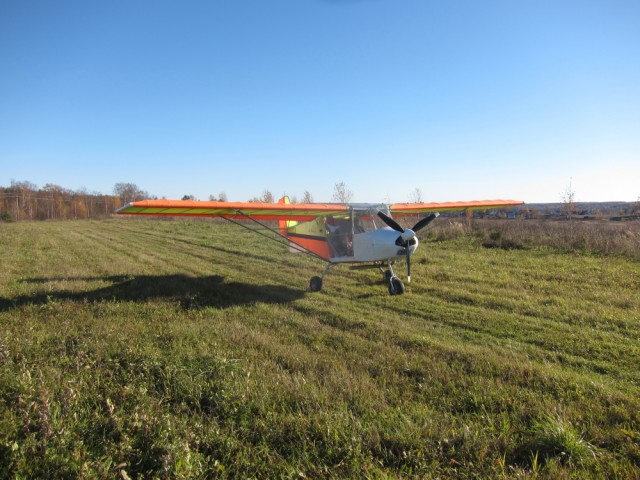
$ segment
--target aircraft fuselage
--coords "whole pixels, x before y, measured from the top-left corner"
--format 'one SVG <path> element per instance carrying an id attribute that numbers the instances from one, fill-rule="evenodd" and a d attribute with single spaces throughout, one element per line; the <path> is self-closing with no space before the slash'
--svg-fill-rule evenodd
<path id="1" fill-rule="evenodd" d="M 332 257 L 329 261 L 332 263 L 376 262 L 406 258 L 406 251 L 405 247 L 395 244 L 400 234 L 398 232 L 388 227 L 375 230 L 356 234 L 353 235 L 353 256 L 346 256 Z M 408 247 L 411 256 L 416 250 L 419 243 L 417 238 L 415 238 L 415 243 Z"/>

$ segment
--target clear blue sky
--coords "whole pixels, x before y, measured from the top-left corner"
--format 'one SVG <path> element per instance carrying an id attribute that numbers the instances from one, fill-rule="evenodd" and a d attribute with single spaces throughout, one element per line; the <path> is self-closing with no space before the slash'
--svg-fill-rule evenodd
<path id="1" fill-rule="evenodd" d="M 640 0 L 450 0 L 364 0 L 48 1 L 1 0 L 0 5 L 0 187 L 15 180 L 111 194 L 116 182 L 131 182 L 159 197 L 178 198 L 189 193 L 202 200 L 224 191 L 230 200 L 246 200 L 268 189 L 275 195 L 312 193 L 315 201 L 330 201 L 335 183 L 344 181 L 357 201 L 406 201 L 418 187 L 425 201 L 513 198 L 533 202 L 557 202 L 571 181 L 578 201 L 635 200 L 640 196 Z"/>

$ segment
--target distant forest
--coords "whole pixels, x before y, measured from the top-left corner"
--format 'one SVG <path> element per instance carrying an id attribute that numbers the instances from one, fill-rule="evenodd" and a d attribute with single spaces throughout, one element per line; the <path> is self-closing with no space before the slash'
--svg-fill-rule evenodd
<path id="1" fill-rule="evenodd" d="M 0 187 L 0 221 L 45 220 L 92 219 L 106 218 L 113 214 L 118 208 L 132 201 L 157 198 L 132 183 L 116 183 L 111 195 L 95 192 L 89 192 L 85 189 L 75 191 L 53 184 L 46 184 L 41 188 L 31 182 L 25 181 L 20 182 L 12 180 L 9 187 Z M 272 193 L 265 189 L 261 195 L 247 200 L 251 202 L 264 202 L 271 203 L 276 201 Z M 336 185 L 337 192 L 334 196 L 336 201 L 347 203 L 348 199 L 338 195 L 351 195 L 342 182 Z M 228 202 L 226 193 L 222 191 L 217 195 L 209 195 L 208 200 Z M 313 203 L 313 196 L 306 190 L 302 199 L 302 203 Z M 193 195 L 184 195 L 181 200 L 197 200 Z M 295 196 L 291 198 L 292 203 L 299 203 Z"/>
<path id="2" fill-rule="evenodd" d="M 29 181 L 12 181 L 9 187 L 0 187 L 0 221 L 46 220 L 97 219 L 109 217 L 120 207 L 134 201 L 157 198 L 132 183 L 118 183 L 114 186 L 112 195 L 95 192 L 89 192 L 85 189 L 75 191 L 53 184 L 46 184 L 41 188 Z M 275 202 L 273 194 L 266 189 L 261 196 L 251 198 L 248 202 Z M 217 195 L 209 195 L 208 201 L 228 201 L 226 192 L 221 192 Z M 306 191 L 302 199 L 304 203 L 313 203 L 313 197 Z M 193 195 L 184 195 L 181 200 L 197 200 Z M 291 202 L 298 203 L 297 199 L 293 197 Z"/>
<path id="3" fill-rule="evenodd" d="M 114 213 L 117 208 L 129 202 L 149 198 L 148 193 L 138 188 L 135 184 L 127 183 L 119 183 L 114 186 L 113 194 L 109 195 L 83 190 L 73 191 L 54 184 L 47 184 L 40 188 L 29 182 L 18 182 L 12 181 L 10 187 L 0 187 L 0 220 L 9 221 L 32 220 L 77 219 L 95 219 L 107 217 Z"/>
<path id="4" fill-rule="evenodd" d="M 157 198 L 132 183 L 116 183 L 111 195 L 94 192 L 89 192 L 84 189 L 74 191 L 54 184 L 46 184 L 41 188 L 27 181 L 21 182 L 11 181 L 10 187 L 0 187 L 0 221 L 45 220 L 88 219 L 97 219 L 109 217 L 120 207 L 130 202 L 144 199 Z M 444 216 L 459 216 L 511 218 L 588 219 L 637 219 L 640 212 L 640 197 L 637 202 L 583 202 L 565 201 L 557 203 L 529 204 L 509 210 L 450 212 Z M 342 182 L 335 185 L 332 201 L 339 203 L 349 203 L 353 193 Z M 275 197 L 266 189 L 259 197 L 250 198 L 249 202 L 276 202 Z M 409 197 L 409 202 L 422 203 L 422 193 L 417 189 Z M 222 192 L 218 195 L 210 195 L 208 200 L 228 201 L 226 193 Z M 305 203 L 313 203 L 313 196 L 306 190 L 300 202 Z M 193 195 L 183 195 L 182 200 L 196 200 Z M 295 196 L 291 198 L 292 203 L 299 203 Z"/>

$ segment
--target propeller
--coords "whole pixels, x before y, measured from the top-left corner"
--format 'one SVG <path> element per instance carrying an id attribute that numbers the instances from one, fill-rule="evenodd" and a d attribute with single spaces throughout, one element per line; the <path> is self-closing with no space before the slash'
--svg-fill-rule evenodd
<path id="1" fill-rule="evenodd" d="M 378 211 L 378 215 L 388 226 L 397 231 L 403 233 L 405 229 L 400 226 L 396 221 L 389 216 L 388 216 L 381 211 Z"/>
<path id="2" fill-rule="evenodd" d="M 418 221 L 411 229 L 405 229 L 392 218 L 381 211 L 378 211 L 378 215 L 388 226 L 401 233 L 401 234 L 409 231 L 415 234 L 418 231 L 425 227 L 435 219 L 439 216 L 439 213 L 432 213 Z M 413 238 L 416 235 L 410 235 L 406 240 Z"/>
<path id="3" fill-rule="evenodd" d="M 433 213 L 421 219 L 410 229 L 405 229 L 392 218 L 381 211 L 378 211 L 378 216 L 390 227 L 401 234 L 396 242 L 399 246 L 405 247 L 406 251 L 407 281 L 409 284 L 411 280 L 410 275 L 410 255 L 409 242 L 416 237 L 416 232 L 417 232 L 425 227 L 440 215 L 437 213 Z"/>
<path id="4" fill-rule="evenodd" d="M 433 213 L 425 217 L 419 221 L 413 226 L 412 231 L 416 232 L 420 230 L 425 227 L 439 216 L 439 213 Z"/>

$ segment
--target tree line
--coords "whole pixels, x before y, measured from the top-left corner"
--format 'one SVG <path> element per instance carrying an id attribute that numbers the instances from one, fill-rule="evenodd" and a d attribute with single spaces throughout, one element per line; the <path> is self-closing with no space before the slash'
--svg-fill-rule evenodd
<path id="1" fill-rule="evenodd" d="M 117 183 L 110 195 L 97 192 L 89 192 L 85 189 L 71 190 L 49 183 L 41 187 L 27 181 L 12 181 L 8 187 L 0 187 L 0 221 L 45 220 L 88 219 L 97 219 L 109 217 L 120 207 L 134 201 L 157 198 L 132 183 Z M 354 194 L 343 181 L 334 185 L 332 201 L 338 203 L 350 203 Z M 264 190 L 261 195 L 247 200 L 251 202 L 275 203 L 278 199 L 268 190 Z M 305 191 L 299 200 L 295 195 L 291 197 L 291 203 L 314 203 L 314 197 L 309 191 Z M 417 188 L 411 193 L 409 201 L 417 203 L 422 202 L 422 192 Z M 215 195 L 210 195 L 207 200 L 228 202 L 226 192 Z M 184 195 L 181 200 L 198 200 L 192 195 Z"/>
<path id="2" fill-rule="evenodd" d="M 132 183 L 118 183 L 114 186 L 113 194 L 105 194 L 97 192 L 89 192 L 85 189 L 73 190 L 49 183 L 41 187 L 27 181 L 12 181 L 8 187 L 0 187 L 0 221 L 49 220 L 90 219 L 99 219 L 109 217 L 120 207 L 134 201 L 157 198 Z M 260 196 L 251 198 L 249 202 L 265 202 L 272 203 L 277 201 L 274 196 L 269 190 L 265 190 Z M 228 201 L 226 193 L 222 192 L 217 195 L 210 195 L 208 201 Z M 310 192 L 305 191 L 301 203 L 313 203 L 313 197 Z M 182 200 L 197 200 L 193 195 L 183 195 Z M 298 204 L 298 199 L 294 196 L 291 201 Z"/>
<path id="3" fill-rule="evenodd" d="M 89 192 L 85 189 L 75 190 L 66 189 L 58 185 L 48 183 L 41 187 L 27 181 L 12 181 L 8 187 L 0 187 L 0 221 L 45 220 L 88 219 L 97 219 L 109 217 L 120 207 L 130 202 L 146 199 L 157 198 L 132 183 L 116 183 L 111 195 L 94 192 Z M 339 182 L 334 187 L 334 192 L 332 200 L 339 203 L 348 203 L 353 195 L 344 182 Z M 268 190 L 264 190 L 262 195 L 251 198 L 248 202 L 258 202 L 273 203 L 277 201 L 274 195 Z M 291 203 L 313 203 L 314 199 L 310 191 L 305 191 L 300 201 L 295 195 L 291 197 Z M 222 192 L 217 195 L 210 195 L 208 201 L 228 201 L 226 193 Z M 181 200 L 198 200 L 192 195 L 184 195 Z"/>
<path id="4" fill-rule="evenodd" d="M 11 181 L 10 187 L 0 187 L 0 220 L 7 221 L 36 220 L 85 219 L 96 219 L 108 217 L 121 206 L 129 202 L 149 198 L 148 193 L 138 188 L 135 184 L 121 183 L 115 185 L 113 194 L 109 195 L 96 192 L 89 192 L 84 189 L 76 190 L 70 190 L 54 184 L 45 184 L 42 188 L 28 181 L 21 182 Z"/>

